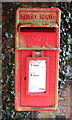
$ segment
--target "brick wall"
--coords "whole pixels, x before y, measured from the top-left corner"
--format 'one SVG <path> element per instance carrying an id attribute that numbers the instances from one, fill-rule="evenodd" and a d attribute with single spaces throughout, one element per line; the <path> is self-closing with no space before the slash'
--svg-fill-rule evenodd
<path id="1" fill-rule="evenodd" d="M 59 96 L 58 103 L 58 110 L 56 111 L 50 112 L 52 111 L 45 111 L 39 112 L 39 118 L 56 118 L 54 119 L 58 118 L 58 120 L 65 120 L 63 119 L 67 120 L 66 119 L 72 120 L 72 95 L 71 97 L 72 91 L 72 82 L 68 83 L 67 82 L 62 90 L 61 88 L 61 92 Z"/>

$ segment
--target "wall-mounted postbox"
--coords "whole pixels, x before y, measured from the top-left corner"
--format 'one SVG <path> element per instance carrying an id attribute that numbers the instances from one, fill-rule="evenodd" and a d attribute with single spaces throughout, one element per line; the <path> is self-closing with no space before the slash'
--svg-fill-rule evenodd
<path id="1" fill-rule="evenodd" d="M 18 111 L 43 111 L 56 110 L 58 105 L 58 69 L 59 59 L 60 39 L 60 15 L 61 13 L 59 9 L 57 8 L 20 8 L 17 10 L 16 17 L 16 27 L 15 46 L 15 109 Z"/>

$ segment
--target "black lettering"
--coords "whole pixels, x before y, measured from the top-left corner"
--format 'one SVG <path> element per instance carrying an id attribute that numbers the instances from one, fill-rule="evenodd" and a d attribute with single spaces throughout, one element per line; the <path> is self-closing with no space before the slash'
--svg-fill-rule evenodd
<path id="1" fill-rule="evenodd" d="M 40 66 L 38 65 L 32 65 L 35 66 Z"/>
<path id="2" fill-rule="evenodd" d="M 35 76 L 40 76 L 38 75 L 32 75 Z"/>

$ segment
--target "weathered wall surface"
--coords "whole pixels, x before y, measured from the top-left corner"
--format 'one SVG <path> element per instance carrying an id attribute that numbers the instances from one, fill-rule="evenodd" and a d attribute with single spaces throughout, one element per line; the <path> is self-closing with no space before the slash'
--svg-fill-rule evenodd
<path id="1" fill-rule="evenodd" d="M 46 112 L 48 111 L 44 112 L 40 112 L 39 115 L 39 117 L 44 118 L 63 118 L 61 119 L 65 118 L 66 120 L 66 118 L 70 120 L 72 120 L 72 95 L 71 97 L 72 91 L 72 83 L 67 83 L 62 90 L 61 94 L 59 95 L 58 106 L 58 110 L 54 112 Z"/>

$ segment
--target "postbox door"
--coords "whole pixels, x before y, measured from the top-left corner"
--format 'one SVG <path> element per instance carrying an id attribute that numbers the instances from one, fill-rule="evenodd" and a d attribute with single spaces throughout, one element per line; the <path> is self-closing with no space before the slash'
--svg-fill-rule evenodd
<path id="1" fill-rule="evenodd" d="M 26 106 L 30 107 L 30 106 L 34 107 L 34 106 L 38 107 L 42 106 L 40 107 L 48 106 L 52 106 L 56 105 L 53 103 L 55 103 L 55 99 L 54 95 L 56 94 L 56 86 L 58 86 L 54 83 L 56 83 L 56 77 L 58 76 L 55 76 L 57 67 L 56 64 L 56 63 L 58 60 L 58 58 L 56 56 L 57 52 L 55 51 L 50 50 L 48 51 L 44 51 L 44 57 L 31 57 L 32 53 L 32 51 L 30 50 L 22 50 L 21 53 L 21 59 L 20 57 L 21 61 L 21 96 L 20 100 L 21 102 L 21 106 Z M 38 68 L 38 70 L 36 70 L 38 66 L 33 66 L 33 67 L 32 69 L 32 65 L 39 65 L 39 62 L 41 62 L 40 64 L 40 68 Z M 41 70 L 41 66 L 42 68 L 42 73 L 39 73 L 39 70 Z M 31 74 L 36 75 L 38 76 L 36 76 L 31 76 Z M 40 75 L 40 81 L 39 79 L 38 75 Z M 36 68 L 35 70 L 34 72 L 34 68 Z M 38 85 L 38 81 L 40 82 Z M 44 80 L 43 78 L 44 76 Z"/>

